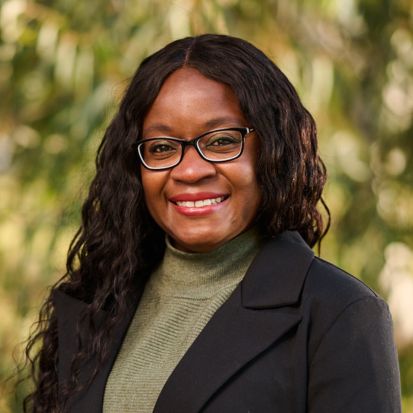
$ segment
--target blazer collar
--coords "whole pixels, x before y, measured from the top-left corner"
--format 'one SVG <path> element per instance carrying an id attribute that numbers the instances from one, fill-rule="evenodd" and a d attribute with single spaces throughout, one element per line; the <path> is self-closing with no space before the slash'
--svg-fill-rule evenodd
<path id="1" fill-rule="evenodd" d="M 265 242 L 250 266 L 241 284 L 241 299 L 243 307 L 259 309 L 292 305 L 298 301 L 308 269 L 314 257 L 314 253 L 297 232 L 286 231 Z M 85 308 L 87 304 L 58 290 L 54 292 L 54 302 L 60 309 L 64 318 L 73 316 L 77 318 L 81 310 Z M 135 305 L 131 305 L 131 311 L 135 309 Z M 102 311 L 102 316 L 106 313 Z"/>
<path id="2" fill-rule="evenodd" d="M 306 274 L 314 256 L 313 252 L 297 232 L 286 231 L 266 243 L 260 251 L 247 272 L 241 284 L 243 306 L 247 308 L 271 308 L 292 305 L 298 301 L 301 293 Z"/>

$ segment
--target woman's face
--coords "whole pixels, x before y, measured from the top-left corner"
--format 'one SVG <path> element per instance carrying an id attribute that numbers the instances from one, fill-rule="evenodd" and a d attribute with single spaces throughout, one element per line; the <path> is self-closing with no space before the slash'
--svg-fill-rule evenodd
<path id="1" fill-rule="evenodd" d="M 148 170 L 141 165 L 141 174 L 146 203 L 150 213 L 159 226 L 168 234 L 177 248 L 192 252 L 204 252 L 212 250 L 235 237 L 249 227 L 256 215 L 261 198 L 256 179 L 255 167 L 258 150 L 258 139 L 254 132 L 246 135 L 244 151 L 241 156 L 234 160 L 222 163 L 212 163 L 202 159 L 193 146 L 186 148 L 183 159 L 178 165 L 169 170 L 157 171 Z M 204 132 L 220 128 L 249 126 L 240 108 L 238 100 L 229 86 L 209 79 L 193 68 L 181 68 L 168 77 L 144 120 L 143 135 L 145 139 L 161 136 L 167 136 L 190 140 Z M 200 202 L 195 206 L 194 201 L 216 200 L 204 203 Z"/>

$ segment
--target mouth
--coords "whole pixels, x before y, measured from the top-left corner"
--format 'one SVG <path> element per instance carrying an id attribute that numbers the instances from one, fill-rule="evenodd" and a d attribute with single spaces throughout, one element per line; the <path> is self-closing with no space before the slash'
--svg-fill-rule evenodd
<path id="1" fill-rule="evenodd" d="M 208 216 L 216 212 L 222 208 L 225 202 L 230 196 L 230 194 L 209 192 L 201 192 L 197 193 L 187 193 L 177 194 L 169 198 L 169 201 L 174 205 L 177 212 L 189 217 L 201 217 Z"/>
<path id="2" fill-rule="evenodd" d="M 176 201 L 174 202 L 177 206 L 189 208 L 200 208 L 213 205 L 217 205 L 225 200 L 227 198 L 224 196 L 218 196 L 220 197 L 213 198 L 209 198 L 200 200 L 192 201 L 186 200 L 188 201 Z"/>

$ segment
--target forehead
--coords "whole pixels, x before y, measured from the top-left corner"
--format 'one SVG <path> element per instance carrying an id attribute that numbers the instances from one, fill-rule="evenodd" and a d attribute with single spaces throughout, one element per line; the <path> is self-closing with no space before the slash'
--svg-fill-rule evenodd
<path id="1" fill-rule="evenodd" d="M 245 126 L 245 117 L 241 110 L 238 99 L 232 89 L 226 84 L 207 78 L 198 71 L 192 68 L 182 68 L 172 73 L 165 81 L 144 120 L 144 133 L 166 129 L 172 131 L 179 130 L 183 132 L 194 133 L 194 130 L 201 131 L 215 127 L 236 126 Z"/>

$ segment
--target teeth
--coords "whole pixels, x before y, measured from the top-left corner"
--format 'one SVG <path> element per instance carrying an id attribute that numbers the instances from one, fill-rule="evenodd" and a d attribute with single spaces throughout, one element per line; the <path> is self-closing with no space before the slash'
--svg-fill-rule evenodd
<path id="1" fill-rule="evenodd" d="M 196 208 L 213 205 L 217 204 L 223 201 L 225 197 L 217 197 L 217 198 L 201 200 L 193 201 L 178 201 L 175 203 L 179 206 Z"/>

